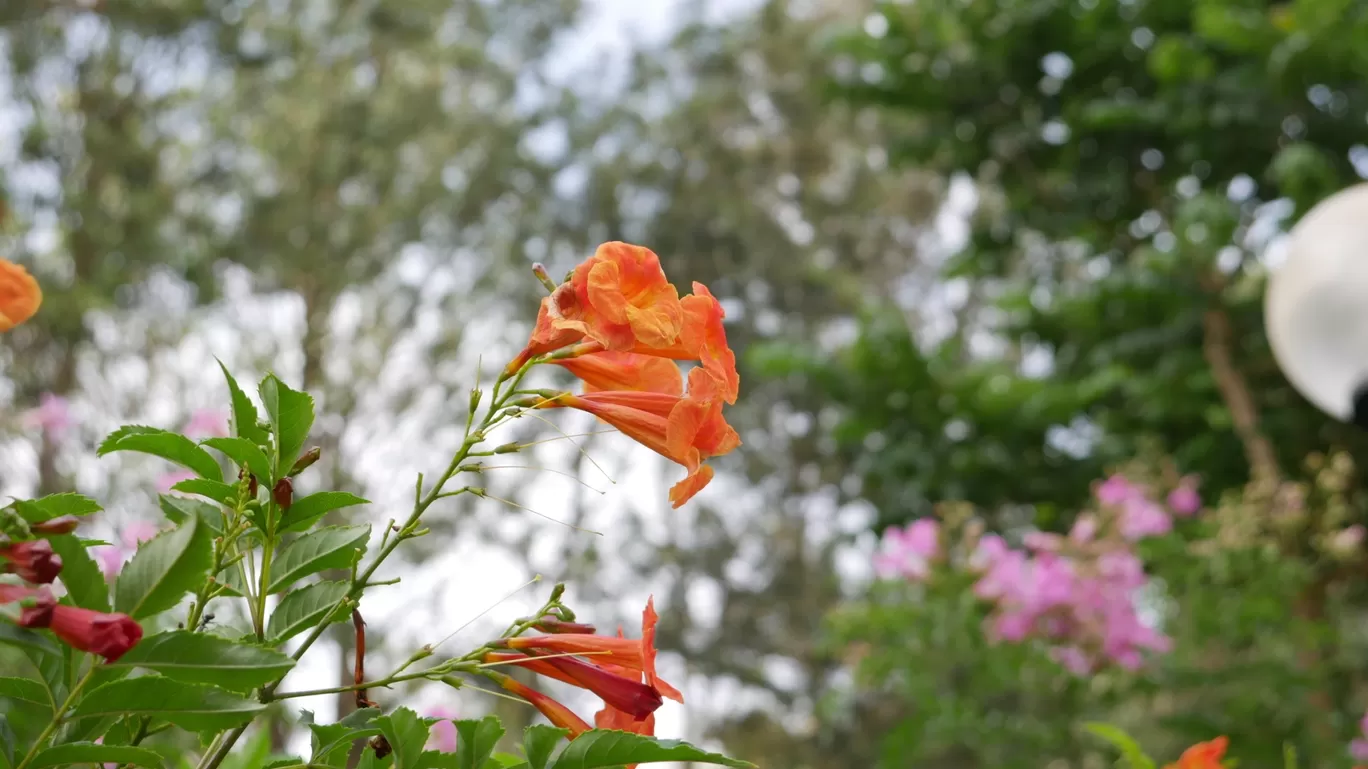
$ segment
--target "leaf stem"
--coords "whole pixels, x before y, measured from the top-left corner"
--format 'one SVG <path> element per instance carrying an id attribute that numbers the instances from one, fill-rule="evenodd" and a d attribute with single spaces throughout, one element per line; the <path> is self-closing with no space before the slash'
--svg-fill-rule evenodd
<path id="1" fill-rule="evenodd" d="M 33 759 L 41 749 L 47 740 L 62 722 L 65 713 L 75 703 L 84 687 L 88 684 L 98 667 L 97 665 L 92 665 L 85 675 L 74 685 L 62 704 L 55 712 L 51 721 L 46 725 L 22 760 L 17 764 L 16 769 L 24 769 Z"/>

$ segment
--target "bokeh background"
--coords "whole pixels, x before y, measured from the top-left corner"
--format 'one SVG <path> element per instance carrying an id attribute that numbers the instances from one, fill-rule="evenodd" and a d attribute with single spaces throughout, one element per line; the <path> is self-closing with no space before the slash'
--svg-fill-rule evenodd
<path id="1" fill-rule="evenodd" d="M 664 498 L 677 469 L 584 418 L 518 425 L 508 435 L 547 441 L 486 475 L 494 499 L 433 508 L 433 532 L 385 569 L 404 580 L 369 599 L 373 671 L 443 637 L 454 652 L 536 606 L 550 581 L 567 580 L 574 605 L 601 626 L 634 625 L 649 594 L 661 610 L 662 669 L 690 702 L 660 710 L 660 728 L 775 769 L 1105 767 L 1112 753 L 1081 726 L 1096 720 L 1121 725 L 1158 757 L 1223 733 L 1243 768 L 1282 766 L 1289 745 L 1312 767 L 1347 767 L 1368 701 L 1368 564 L 1363 555 L 1365 437 L 1315 411 L 1291 390 L 1271 359 L 1260 323 L 1263 286 L 1285 230 L 1316 200 L 1368 174 L 1368 6 L 1351 0 L 711 0 L 14 0 L 0 4 L 0 255 L 29 267 L 47 295 L 37 319 L 0 338 L 0 494 L 23 497 L 73 488 L 101 499 L 109 510 L 88 532 L 125 548 L 159 524 L 155 494 L 169 485 L 164 464 L 92 453 L 107 431 L 131 422 L 213 434 L 227 399 L 216 357 L 245 382 L 270 370 L 315 394 L 323 460 L 299 485 L 352 490 L 373 502 L 335 517 L 381 524 L 405 509 L 416 472 L 440 469 L 461 437 L 469 386 L 521 347 L 536 311 L 535 260 L 561 275 L 605 239 L 650 245 L 678 285 L 701 280 L 723 301 L 742 372 L 742 398 L 728 416 L 745 440 L 704 494 L 678 512 Z M 1097 482 L 1119 471 L 1159 488 L 1191 475 L 1204 508 L 1140 548 L 1149 576 L 1130 601 L 1170 645 L 1139 663 L 1070 671 L 1044 643 L 995 639 L 971 580 L 944 563 L 940 579 L 878 579 L 873 561 L 887 527 L 950 517 L 1020 544 L 1031 531 L 1066 532 L 1091 507 Z M 517 725 L 533 710 L 433 685 L 371 693 L 383 702 L 446 716 L 497 711 Z M 313 697 L 283 705 L 253 744 L 280 751 L 300 744 L 299 708 L 328 721 L 352 707 L 349 697 Z M 341 630 L 290 675 L 288 689 L 327 687 L 349 675 L 350 639 Z"/>

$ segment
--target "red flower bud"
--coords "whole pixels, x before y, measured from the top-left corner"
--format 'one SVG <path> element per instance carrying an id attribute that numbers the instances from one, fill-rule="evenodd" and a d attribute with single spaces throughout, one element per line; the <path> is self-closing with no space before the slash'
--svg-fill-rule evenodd
<path id="1" fill-rule="evenodd" d="M 69 515 L 64 515 L 31 525 L 32 531 L 44 535 L 53 535 L 68 534 L 74 531 L 78 526 L 80 521 L 77 516 Z"/>
<path id="2" fill-rule="evenodd" d="M 101 655 L 111 662 L 118 659 L 141 640 L 143 633 L 141 626 L 129 616 L 119 613 L 108 614 L 71 606 L 57 605 L 52 612 L 50 628 L 61 640 L 76 649 Z"/>
<path id="3" fill-rule="evenodd" d="M 288 510 L 292 504 L 293 490 L 291 478 L 286 477 L 280 479 L 273 488 L 273 498 L 276 504 L 283 510 Z"/>
<path id="4" fill-rule="evenodd" d="M 51 583 L 61 571 L 62 563 L 61 557 L 55 554 L 50 543 L 46 540 L 32 540 L 12 544 L 0 549 L 0 556 L 9 560 L 5 570 L 16 574 L 26 581 L 41 584 Z"/>
<path id="5" fill-rule="evenodd" d="M 32 628 L 44 628 L 50 625 L 57 605 L 56 601 L 47 588 L 41 588 L 28 598 L 23 599 L 21 613 L 18 623 L 21 627 Z"/>
<path id="6" fill-rule="evenodd" d="M 318 461 L 321 456 L 321 447 L 312 447 L 298 458 L 287 475 L 292 476 L 298 475 Z"/>
<path id="7" fill-rule="evenodd" d="M 573 657 L 549 657 L 541 660 L 574 680 L 580 686 L 596 694 L 610 707 L 630 714 L 638 721 L 649 716 L 663 704 L 662 694 L 653 687 L 606 670 Z"/>

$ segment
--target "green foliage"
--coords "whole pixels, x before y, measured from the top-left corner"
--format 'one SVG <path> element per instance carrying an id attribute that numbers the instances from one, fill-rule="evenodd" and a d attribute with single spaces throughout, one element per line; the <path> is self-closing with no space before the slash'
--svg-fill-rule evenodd
<path id="1" fill-rule="evenodd" d="M 65 515 L 74 515 L 81 516 L 101 511 L 102 507 L 94 500 L 76 493 L 66 492 L 46 496 L 35 500 L 19 500 L 13 503 L 15 508 L 28 523 L 38 523 Z"/>
<path id="2" fill-rule="evenodd" d="M 429 735 L 429 725 L 411 709 L 401 707 L 387 715 L 376 718 L 374 722 L 386 738 L 393 751 L 393 766 L 397 769 L 419 769 L 423 762 L 423 751 Z"/>
<path id="3" fill-rule="evenodd" d="M 273 593 L 286 590 L 301 578 L 329 569 L 347 568 L 356 562 L 365 551 L 370 532 L 370 525 L 326 527 L 304 534 L 286 545 L 272 566 L 269 591 Z"/>
<path id="4" fill-rule="evenodd" d="M 273 375 L 267 375 L 260 384 L 258 392 L 266 411 L 275 445 L 275 473 L 260 476 L 273 479 L 285 475 L 299 456 L 314 420 L 314 405 L 312 397 L 304 393 L 293 390 Z"/>
<path id="5" fill-rule="evenodd" d="M 1083 725 L 1087 731 L 1110 744 L 1120 752 L 1129 769 L 1154 769 L 1155 763 L 1143 750 L 1136 741 L 1122 730 L 1109 724 L 1101 723 L 1088 723 Z"/>
<path id="6" fill-rule="evenodd" d="M 533 725 L 524 730 L 523 747 L 529 769 L 545 769 L 550 760 L 553 753 L 563 739 L 567 738 L 570 730 L 544 725 Z"/>
<path id="7" fill-rule="evenodd" d="M 156 428 L 140 426 L 125 426 L 110 434 L 96 451 L 99 457 L 118 451 L 131 451 L 145 453 L 166 459 L 189 469 L 205 480 L 222 482 L 222 471 L 217 461 L 209 454 L 188 438 L 179 434 Z"/>
<path id="8" fill-rule="evenodd" d="M 487 717 L 482 719 L 463 719 L 455 722 L 458 735 L 457 743 L 456 762 L 457 769 L 484 769 L 498 741 L 506 731 L 497 717 Z"/>
<path id="9" fill-rule="evenodd" d="M 685 742 L 670 740 L 660 740 L 620 731 L 592 730 L 579 736 L 561 751 L 552 765 L 552 769 L 600 769 L 628 764 L 655 763 L 673 761 L 684 761 L 746 769 L 751 769 L 754 765 L 702 750 Z"/>
<path id="10" fill-rule="evenodd" d="M 231 403 L 232 426 L 236 436 L 262 447 L 268 446 L 268 434 L 258 425 L 258 416 L 254 405 L 225 366 L 219 361 L 220 367 L 228 385 Z"/>
<path id="11" fill-rule="evenodd" d="M 75 536 L 67 534 L 48 538 L 54 550 L 62 559 L 64 565 L 59 577 L 71 600 L 76 606 L 106 613 L 110 610 L 109 588 L 103 573 L 90 555 L 86 547 Z"/>
<path id="12" fill-rule="evenodd" d="M 278 645 L 319 624 L 330 611 L 334 611 L 348 594 L 350 587 L 348 583 L 336 581 L 324 581 L 291 591 L 284 596 L 272 614 L 267 630 L 268 643 Z M 336 610 L 330 621 L 342 621 L 349 614 L 344 610 Z"/>
<path id="13" fill-rule="evenodd" d="M 303 531 L 311 527 L 329 512 L 356 505 L 369 504 L 369 501 L 347 492 L 335 491 L 322 491 L 302 497 L 296 498 L 287 513 L 281 527 L 282 532 Z"/>
<path id="14" fill-rule="evenodd" d="M 283 677 L 296 664 L 290 657 L 270 649 L 236 643 L 210 635 L 179 630 L 146 637 L 136 646 L 111 665 L 144 668 L 176 681 L 207 684 L 246 694 L 260 686 Z"/>
<path id="15" fill-rule="evenodd" d="M 74 707 L 71 717 L 76 719 L 115 716 L 152 716 L 189 731 L 213 731 L 233 728 L 249 721 L 266 708 L 261 703 L 234 695 L 212 686 L 184 683 L 159 676 L 143 676 L 110 682 L 87 692 Z"/>
<path id="16" fill-rule="evenodd" d="M 188 517 L 196 517 L 200 525 L 206 527 L 216 535 L 222 535 L 223 515 L 219 507 L 197 500 L 188 499 L 183 497 L 163 494 L 158 497 L 159 506 L 168 520 L 177 525 L 184 523 Z"/>
<path id="17" fill-rule="evenodd" d="M 87 742 L 79 742 L 58 745 L 44 750 L 36 755 L 27 765 L 36 769 L 44 767 L 64 767 L 82 763 L 104 763 L 159 768 L 164 765 L 162 757 L 154 751 L 136 747 L 106 745 Z"/>
<path id="18" fill-rule="evenodd" d="M 240 467 L 262 479 L 268 479 L 272 477 L 270 463 L 266 455 L 258 445 L 244 438 L 233 438 L 219 437 L 203 440 L 201 444 L 216 449 L 232 460 Z"/>
<path id="19" fill-rule="evenodd" d="M 189 517 L 174 529 L 162 533 L 142 545 L 121 572 L 115 584 L 115 609 L 138 619 L 152 616 L 176 606 L 186 594 L 198 588 L 209 575 L 213 560 L 209 535 L 205 528 L 200 526 L 198 517 Z"/>
<path id="20" fill-rule="evenodd" d="M 309 724 L 312 735 L 312 762 L 333 766 L 345 766 L 350 749 L 357 740 L 371 737 L 381 733 L 379 726 L 373 723 L 379 715 L 379 710 L 374 708 L 367 708 L 354 711 L 338 723 L 327 725 Z"/>

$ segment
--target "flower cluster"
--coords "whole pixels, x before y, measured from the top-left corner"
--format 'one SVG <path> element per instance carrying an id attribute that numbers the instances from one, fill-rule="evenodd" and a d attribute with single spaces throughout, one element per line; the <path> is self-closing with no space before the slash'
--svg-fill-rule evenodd
<path id="1" fill-rule="evenodd" d="M 23 628 L 49 628 L 62 641 L 76 649 L 101 655 L 112 662 L 141 641 L 142 629 L 138 623 L 126 615 L 118 613 L 103 613 L 57 603 L 46 585 L 57 579 L 63 564 L 47 539 L 38 538 L 6 543 L 0 547 L 0 558 L 4 558 L 4 569 L 35 586 L 0 583 L 0 604 L 18 604 L 20 612 L 15 622 Z M 46 536 L 71 533 L 78 523 L 74 516 L 64 516 L 31 525 L 31 534 Z"/>
<path id="2" fill-rule="evenodd" d="M 555 616 L 545 616 L 537 626 L 546 635 L 506 638 L 495 646 L 509 650 L 489 652 L 484 659 L 484 663 L 517 665 L 543 676 L 593 692 L 603 700 L 604 708 L 595 715 L 595 727 L 654 736 L 654 713 L 667 697 L 683 704 L 682 694 L 656 674 L 655 626 L 659 619 L 649 598 L 643 614 L 640 639 L 626 639 L 620 628 L 616 637 L 597 635 L 592 626 L 563 621 Z M 588 724 L 567 707 L 548 696 L 506 676 L 494 674 L 494 678 L 505 689 L 528 700 L 555 725 L 569 730 L 571 738 L 591 729 Z"/>
<path id="3" fill-rule="evenodd" d="M 739 386 L 735 357 L 726 340 L 723 307 L 702 283 L 693 283 L 694 294 L 682 298 L 663 272 L 656 254 L 646 248 L 619 242 L 604 243 L 542 301 L 535 327 L 526 346 L 507 366 L 503 376 L 510 377 L 530 363 L 545 362 L 562 366 L 584 382 L 584 394 L 548 392 L 529 404 L 538 408 L 573 408 L 590 413 L 650 449 L 684 467 L 688 475 L 670 489 L 669 498 L 675 508 L 683 504 L 711 481 L 714 471 L 703 461 L 728 453 L 740 444 L 738 433 L 723 419 L 722 406 L 736 402 Z M 687 391 L 676 361 L 697 361 L 687 378 Z"/>
<path id="4" fill-rule="evenodd" d="M 35 314 L 42 302 L 42 292 L 36 280 L 21 266 L 0 258 L 0 332 L 7 331 L 28 320 Z"/>
<path id="5" fill-rule="evenodd" d="M 1100 512 L 1081 515 L 1066 537 L 1036 532 L 1026 535 L 1023 548 L 1011 548 L 1002 538 L 992 534 L 974 539 L 966 566 L 979 575 L 973 592 L 992 606 L 987 631 L 992 638 L 1013 643 L 1036 639 L 1047 642 L 1055 659 L 1080 676 L 1108 662 L 1133 670 L 1143 662 L 1143 653 L 1168 651 L 1171 641 L 1144 621 L 1137 608 L 1136 593 L 1148 583 L 1143 564 L 1134 551 L 1134 542 L 1171 532 L 1174 516 L 1194 515 L 1201 505 L 1193 480 L 1186 479 L 1168 495 L 1167 508 L 1150 497 L 1144 488 L 1117 474 L 1094 489 Z M 940 523 L 930 518 L 887 531 L 873 565 L 880 576 L 922 581 L 931 576 L 933 565 L 945 556 Z"/>

